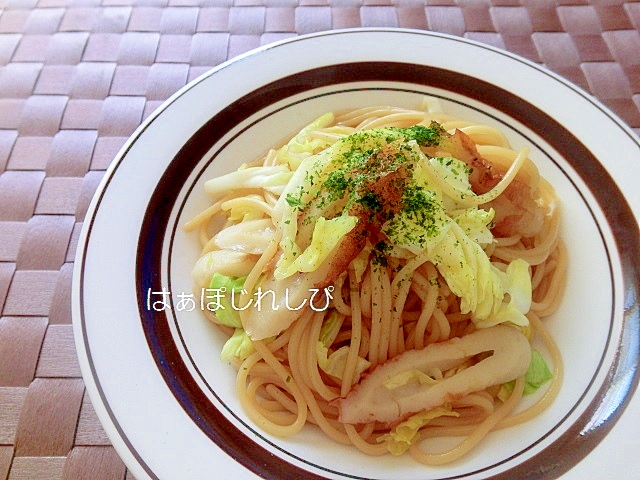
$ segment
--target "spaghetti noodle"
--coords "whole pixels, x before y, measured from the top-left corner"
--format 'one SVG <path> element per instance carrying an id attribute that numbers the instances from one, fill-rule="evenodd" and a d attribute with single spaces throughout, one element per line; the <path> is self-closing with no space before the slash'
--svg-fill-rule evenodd
<path id="1" fill-rule="evenodd" d="M 325 115 L 303 129 L 285 145 L 225 176 L 207 181 L 205 187 L 214 203 L 186 224 L 186 231 L 198 231 L 203 252 L 193 271 L 199 288 L 226 293 L 226 302 L 206 314 L 230 336 L 221 355 L 237 367 L 237 394 L 247 414 L 262 430 L 277 436 L 293 436 L 309 423 L 318 427 L 327 437 L 371 455 L 407 453 L 424 464 L 442 464 L 461 459 L 493 430 L 512 426 L 535 417 L 553 401 L 562 379 L 562 357 L 542 321 L 556 310 L 562 297 L 568 259 L 559 234 L 559 207 L 553 190 L 527 156 L 527 148 L 515 152 L 499 129 L 443 114 L 437 104 L 428 101 L 422 110 L 377 106 Z M 428 452 L 423 439 L 463 435 L 460 445 L 446 452 Z M 548 382 L 545 391 L 533 405 L 518 412 L 522 397 Z M 498 362 L 499 352 L 515 350 L 514 344 L 523 345 L 518 354 L 504 353 L 514 360 Z M 535 337 L 545 346 L 547 361 L 532 345 Z M 449 350 L 466 352 L 452 357 Z"/>

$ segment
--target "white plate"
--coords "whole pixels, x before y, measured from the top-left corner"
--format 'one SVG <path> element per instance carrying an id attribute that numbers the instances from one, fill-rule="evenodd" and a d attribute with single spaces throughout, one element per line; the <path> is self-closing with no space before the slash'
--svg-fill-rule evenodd
<path id="1" fill-rule="evenodd" d="M 375 29 L 325 32 L 270 45 L 222 65 L 180 90 L 137 130 L 111 165 L 91 205 L 84 224 L 74 271 L 73 314 L 76 342 L 85 383 L 95 409 L 114 446 L 137 478 L 188 479 L 211 478 L 364 478 L 387 479 L 558 478 L 588 456 L 619 419 L 633 395 L 638 378 L 640 252 L 638 227 L 640 164 L 640 144 L 630 129 L 597 101 L 567 81 L 517 56 L 460 38 L 422 31 Z M 234 395 L 234 370 L 218 360 L 222 337 L 197 309 L 184 309 L 179 302 L 182 295 L 193 293 L 190 272 L 198 253 L 197 240 L 181 232 L 183 223 L 208 203 L 201 182 L 214 175 L 231 170 L 287 138 L 323 112 L 357 106 L 383 104 L 417 106 L 424 95 L 438 97 L 447 111 L 499 126 L 516 147 L 527 143 L 542 174 L 554 185 L 563 203 L 562 235 L 569 248 L 569 284 L 561 308 L 547 323 L 563 354 L 566 374 L 555 404 L 534 421 L 491 434 L 484 444 L 461 462 L 434 469 L 397 457 L 371 458 L 328 441 L 310 428 L 294 439 L 281 440 L 262 433 L 247 419 Z M 638 467 L 638 462 L 624 464 L 599 457 L 609 473 Z M 165 290 L 169 308 L 153 308 Z"/>

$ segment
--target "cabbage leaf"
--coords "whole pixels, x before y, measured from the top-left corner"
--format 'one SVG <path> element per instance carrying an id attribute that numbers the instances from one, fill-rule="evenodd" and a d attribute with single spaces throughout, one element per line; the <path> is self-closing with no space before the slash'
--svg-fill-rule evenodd
<path id="1" fill-rule="evenodd" d="M 331 113 L 326 113 L 312 122 L 304 128 L 285 145 L 277 150 L 278 163 L 287 164 L 292 171 L 297 169 L 305 158 L 313 155 L 328 146 L 326 141 L 314 137 L 310 134 L 315 131 L 325 128 L 333 123 L 335 116 Z"/>
<path id="2" fill-rule="evenodd" d="M 263 218 L 264 214 L 262 210 L 242 202 L 238 205 L 232 201 L 222 202 L 221 209 L 227 212 L 228 218 L 230 221 L 241 222 Z M 262 196 L 255 194 L 249 194 L 245 198 L 260 201 L 262 201 Z"/>
<path id="3" fill-rule="evenodd" d="M 277 165 L 275 166 L 246 166 L 230 173 L 207 180 L 204 185 L 205 191 L 212 196 L 232 190 L 239 189 L 248 189 L 253 188 L 260 189 L 264 189 L 275 194 L 281 194 L 291 178 L 293 174 L 286 165 Z"/>
<path id="4" fill-rule="evenodd" d="M 229 327 L 242 328 L 239 312 L 236 307 L 232 304 L 232 291 L 234 292 L 234 296 L 239 297 L 245 281 L 247 277 L 232 277 L 224 275 L 216 271 L 212 277 L 208 288 L 212 291 L 208 292 L 211 298 L 217 301 L 213 302 L 214 313 L 218 323 Z"/>
<path id="5" fill-rule="evenodd" d="M 495 212 L 491 209 L 463 208 L 454 194 L 474 195 L 469 179 L 471 169 L 463 162 L 451 157 L 428 157 L 419 147 L 437 145 L 445 132 L 437 124 L 429 127 L 385 128 L 363 131 L 343 138 L 319 153 L 304 157 L 273 211 L 282 235 L 279 245 L 282 252 L 273 275 L 278 281 L 300 272 L 311 272 L 327 261 L 329 254 L 360 219 L 345 214 L 349 205 L 363 200 L 366 196 L 361 187 L 375 175 L 381 175 L 367 161 L 380 149 L 394 142 L 402 142 L 402 148 L 398 148 L 398 164 L 406 165 L 412 175 L 402 189 L 401 207 L 380 228 L 392 245 L 402 247 L 417 255 L 427 254 L 454 293 L 461 298 L 461 312 L 470 314 L 477 327 L 488 327 L 499 323 L 510 322 L 521 326 L 528 325 L 527 313 L 531 304 L 531 283 L 527 263 L 516 259 L 503 270 L 492 264 L 484 249 L 494 241 L 490 230 Z M 302 224 L 306 233 L 299 236 Z"/>
<path id="6" fill-rule="evenodd" d="M 242 328 L 236 328 L 233 334 L 225 343 L 221 351 L 220 357 L 222 361 L 227 362 L 237 358 L 243 360 L 245 359 L 254 352 L 253 344 L 250 338 Z"/>
<path id="7" fill-rule="evenodd" d="M 328 220 L 323 217 L 319 217 L 316 221 L 310 245 L 299 255 L 295 259 L 282 273 L 285 277 L 296 272 L 310 272 L 315 270 L 325 262 L 331 252 L 337 245 L 344 236 L 354 228 L 358 221 L 357 217 L 347 215 L 344 215 Z"/>
<path id="8" fill-rule="evenodd" d="M 480 245 L 472 241 L 457 223 L 452 221 L 448 232 L 432 250 L 432 260 L 444 278 L 452 292 L 461 298 L 460 308 L 463 313 L 472 313 L 472 319 L 478 327 L 489 327 L 499 323 L 508 322 L 523 326 L 529 324 L 525 314 L 530 310 L 532 290 L 528 267 L 528 263 L 521 259 L 513 260 L 503 272 L 491 263 L 489 258 Z M 509 293 L 509 301 L 505 302 L 505 293 Z"/>
<path id="9" fill-rule="evenodd" d="M 436 418 L 444 416 L 451 416 L 458 417 L 459 413 L 453 411 L 450 405 L 444 405 L 430 410 L 424 411 L 411 416 L 406 420 L 398 424 L 390 433 L 380 436 L 378 441 L 385 443 L 388 450 L 391 454 L 399 456 L 405 453 L 412 445 L 418 437 L 419 430 L 431 421 Z"/>
<path id="10" fill-rule="evenodd" d="M 532 349 L 531 360 L 530 364 L 524 378 L 525 384 L 523 394 L 526 395 L 530 395 L 534 393 L 543 385 L 553 378 L 553 375 L 542 354 L 537 349 Z M 504 401 L 511 395 L 515 385 L 515 380 L 502 385 L 497 397 Z"/>
<path id="11" fill-rule="evenodd" d="M 337 336 L 343 321 L 345 317 L 333 311 L 325 321 L 322 326 L 319 339 L 316 346 L 316 353 L 319 367 L 326 373 L 342 381 L 350 349 L 350 346 L 343 346 L 334 351 L 329 354 L 329 349 Z M 361 357 L 358 357 L 354 379 L 358 379 L 363 372 L 370 367 L 370 362 Z"/>

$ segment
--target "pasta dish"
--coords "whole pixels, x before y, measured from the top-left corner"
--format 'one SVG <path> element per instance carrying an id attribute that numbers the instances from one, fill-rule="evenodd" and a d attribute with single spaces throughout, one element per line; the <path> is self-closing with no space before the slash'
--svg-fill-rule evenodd
<path id="1" fill-rule="evenodd" d="M 534 418 L 552 402 L 562 381 L 562 358 L 543 321 L 559 307 L 565 281 L 567 256 L 559 234 L 560 209 L 553 189 L 528 156 L 528 147 L 514 150 L 501 130 L 447 114 L 435 100 L 427 97 L 420 108 L 370 107 L 325 114 L 255 161 L 250 160 L 235 171 L 206 181 L 204 187 L 212 204 L 185 225 L 186 232 L 197 232 L 203 250 L 192 272 L 196 286 L 202 293 L 204 313 L 226 333 L 221 359 L 237 368 L 236 387 L 239 400 L 252 422 L 274 436 L 292 436 L 310 424 L 333 440 L 372 455 L 410 455 L 420 463 L 435 465 L 457 461 L 473 449 L 493 430 L 509 427 Z M 459 437 L 456 447 L 441 451 L 425 439 Z"/>

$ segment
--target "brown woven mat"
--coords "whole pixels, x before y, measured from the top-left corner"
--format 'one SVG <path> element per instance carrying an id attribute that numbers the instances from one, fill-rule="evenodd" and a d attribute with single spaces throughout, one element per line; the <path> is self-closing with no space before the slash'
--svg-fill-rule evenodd
<path id="1" fill-rule="evenodd" d="M 209 68 L 257 46 L 294 35 L 342 27 L 375 26 L 428 29 L 463 36 L 510 50 L 547 66 L 594 94 L 640 133 L 640 3 L 615 0 L 426 0 L 236 0 L 0 0 L 0 479 L 132 479 L 105 435 L 85 393 L 76 357 L 72 334 L 70 297 L 73 261 L 78 233 L 89 202 L 109 162 L 140 122 L 174 91 Z"/>

